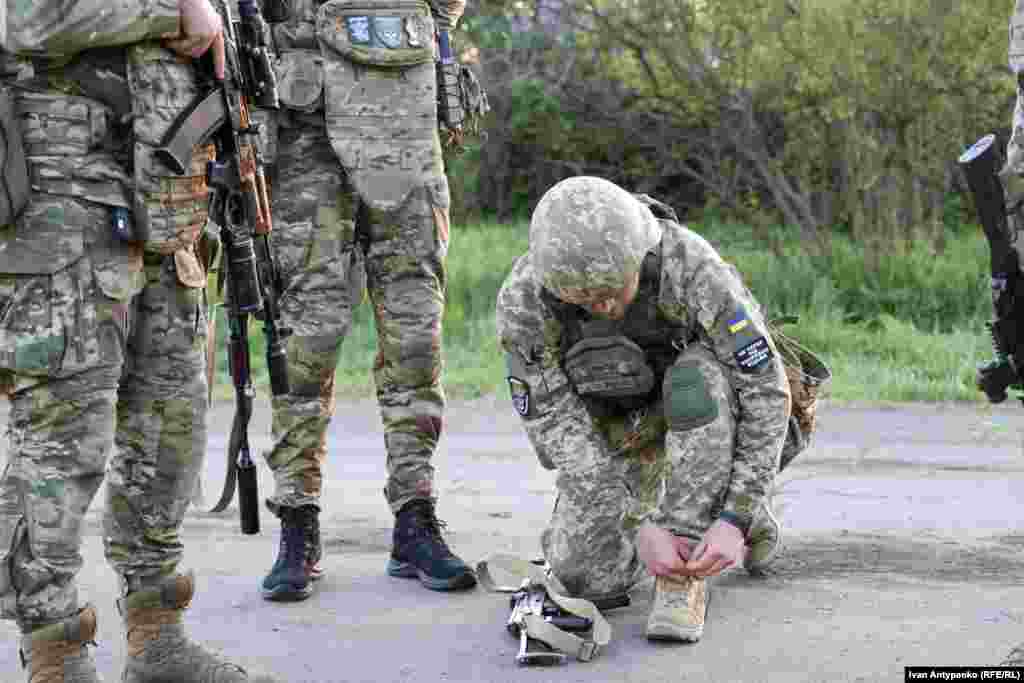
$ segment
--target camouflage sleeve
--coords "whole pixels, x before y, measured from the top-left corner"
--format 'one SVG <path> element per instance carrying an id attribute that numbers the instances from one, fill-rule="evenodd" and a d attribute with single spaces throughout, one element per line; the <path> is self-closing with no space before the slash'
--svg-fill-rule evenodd
<path id="1" fill-rule="evenodd" d="M 749 525 L 755 510 L 766 494 L 774 478 L 787 429 L 790 404 L 788 382 L 778 353 L 756 302 L 743 284 L 736 270 L 716 255 L 703 261 L 687 285 L 687 299 L 695 304 L 697 321 L 710 340 L 714 353 L 725 367 L 739 404 L 732 475 L 722 513 L 722 517 L 731 517 L 744 526 Z"/>
<path id="2" fill-rule="evenodd" d="M 465 9 L 466 4 L 465 0 L 429 0 L 433 16 L 439 30 L 454 30 Z"/>
<path id="3" fill-rule="evenodd" d="M 179 24 L 178 0 L 140 0 L 136 2 L 104 2 L 96 0 L 48 0 L 28 2 L 13 0 L 0 0 L 3 8 L 1 37 L 3 50 L 16 55 L 55 58 L 66 57 L 90 48 L 130 44 L 178 32 Z"/>
<path id="4" fill-rule="evenodd" d="M 1014 7 L 1009 24 L 1009 34 L 1008 63 L 1012 71 L 1016 74 L 1018 74 L 1024 71 L 1024 0 L 1015 0 Z"/>

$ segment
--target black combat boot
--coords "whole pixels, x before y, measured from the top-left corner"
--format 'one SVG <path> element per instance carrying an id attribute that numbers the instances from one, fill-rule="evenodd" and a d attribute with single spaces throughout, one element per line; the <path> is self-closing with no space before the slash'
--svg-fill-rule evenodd
<path id="1" fill-rule="evenodd" d="M 393 536 L 393 545 L 390 559 L 387 566 L 387 573 L 392 576 L 408 578 L 418 578 L 425 587 L 440 591 L 472 588 L 476 583 L 476 577 L 473 571 L 449 549 L 442 536 L 443 522 L 436 518 L 433 501 L 418 498 L 404 505 L 397 515 Z"/>
<path id="2" fill-rule="evenodd" d="M 314 566 L 319 575 L 318 555 L 312 565 L 307 565 L 307 558 L 314 543 L 319 553 L 319 539 L 313 539 L 310 534 L 319 532 L 318 512 L 315 506 L 308 505 L 297 508 L 281 507 L 279 514 L 281 521 L 281 534 L 278 556 L 269 573 L 262 582 L 261 591 L 264 599 L 275 601 L 299 601 L 308 598 L 313 592 L 313 579 L 310 569 Z"/>

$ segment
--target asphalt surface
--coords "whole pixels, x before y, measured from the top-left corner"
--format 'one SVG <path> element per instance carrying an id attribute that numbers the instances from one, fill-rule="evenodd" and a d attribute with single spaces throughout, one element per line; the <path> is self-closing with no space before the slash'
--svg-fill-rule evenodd
<path id="1" fill-rule="evenodd" d="M 293 683 L 334 683 L 362 681 L 675 681 L 742 682 L 903 681 L 903 666 L 992 666 L 1024 638 L 1024 408 L 1018 405 L 916 405 L 893 407 L 823 407 L 815 444 L 780 476 L 775 499 L 787 529 L 786 548 L 767 577 L 754 578 L 735 570 L 715 580 L 704 639 L 694 645 L 652 644 L 642 636 L 651 596 L 648 583 L 634 589 L 632 606 L 608 613 L 614 641 L 595 661 L 548 668 L 519 668 L 513 660 L 518 643 L 504 630 L 508 598 L 481 590 L 445 595 L 384 574 L 392 521 L 383 500 L 384 454 L 377 408 L 370 402 L 340 403 L 331 431 L 322 520 L 328 574 L 313 597 L 301 604 L 263 602 L 257 585 L 274 560 L 278 539 L 276 522 L 264 511 L 260 536 L 239 535 L 236 508 L 215 516 L 194 508 L 185 525 L 186 567 L 198 573 L 198 593 L 187 618 L 191 634 L 247 666 L 269 672 Z M 440 516 L 448 521 L 450 545 L 470 563 L 497 551 L 533 558 L 552 500 L 553 475 L 537 465 L 510 405 L 502 398 L 453 403 L 436 463 Z M 96 658 L 107 681 L 118 681 L 124 648 L 116 608 L 115 577 L 102 558 L 98 503 L 88 517 L 80 592 L 101 612 Z M 204 483 L 207 505 L 219 494 L 230 403 L 216 406 Z M 15 628 L 0 623 L 0 681 L 24 681 L 17 659 Z M 251 431 L 256 445 L 266 445 L 269 420 L 262 404 Z M 261 466 L 261 493 L 272 489 L 268 470 Z"/>

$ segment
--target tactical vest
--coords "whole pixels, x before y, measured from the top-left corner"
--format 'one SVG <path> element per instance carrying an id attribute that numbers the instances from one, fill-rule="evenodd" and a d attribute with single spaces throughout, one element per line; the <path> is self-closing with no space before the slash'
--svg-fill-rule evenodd
<path id="1" fill-rule="evenodd" d="M 622 415 L 660 399 L 665 371 L 691 340 L 689 330 L 681 324 L 667 320 L 658 309 L 661 278 L 661 246 L 659 245 L 644 258 L 636 299 L 628 306 L 623 320 L 610 320 L 590 315 L 583 307 L 563 302 L 546 290 L 542 290 L 542 300 L 563 327 L 560 351 L 564 370 L 566 359 L 572 350 L 588 340 L 624 337 L 642 350 L 644 359 L 653 381 L 639 380 L 633 382 L 625 381 L 619 391 L 593 391 L 581 390 L 580 375 L 603 374 L 605 368 L 596 369 L 592 374 L 580 369 L 565 372 L 593 414 L 601 416 Z M 602 353 L 594 353 L 588 361 L 591 366 L 602 363 L 603 358 L 614 356 L 613 350 Z M 630 385 L 634 385 L 636 393 L 630 392 Z"/>

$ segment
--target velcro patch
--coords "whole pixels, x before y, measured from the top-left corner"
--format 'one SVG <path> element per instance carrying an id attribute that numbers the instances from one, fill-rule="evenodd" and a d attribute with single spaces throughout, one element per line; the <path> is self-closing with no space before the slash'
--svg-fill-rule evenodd
<path id="1" fill-rule="evenodd" d="M 750 372 L 758 370 L 774 356 L 766 338 L 762 336 L 755 339 L 735 352 L 735 357 L 738 364 L 743 371 Z"/>
<path id="2" fill-rule="evenodd" d="M 525 417 L 530 414 L 530 391 L 528 383 L 515 377 L 510 376 L 508 379 L 510 393 L 514 407 L 521 416 Z"/>

